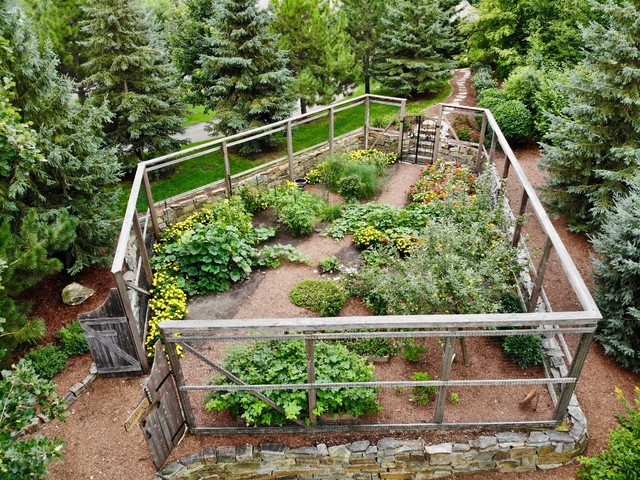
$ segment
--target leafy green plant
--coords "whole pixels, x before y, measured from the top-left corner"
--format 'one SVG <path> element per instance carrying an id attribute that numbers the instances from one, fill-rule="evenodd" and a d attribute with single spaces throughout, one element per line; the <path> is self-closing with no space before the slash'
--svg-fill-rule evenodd
<path id="1" fill-rule="evenodd" d="M 336 316 L 344 306 L 349 295 L 346 289 L 341 283 L 331 280 L 322 280 L 309 279 L 298 282 L 293 288 L 290 293 L 290 299 L 293 304 L 319 313 L 323 316 Z"/>
<path id="2" fill-rule="evenodd" d="M 36 374 L 41 377 L 46 379 L 50 379 L 56 374 L 64 370 L 68 356 L 56 345 L 46 345 L 48 346 L 39 347 L 27 353 L 24 358 L 30 362 Z"/>
<path id="3" fill-rule="evenodd" d="M 285 245 L 279 244 L 268 245 L 261 248 L 258 257 L 255 261 L 255 265 L 273 268 L 279 267 L 282 259 L 286 260 L 290 262 L 306 263 L 310 260 L 298 249 L 289 244 Z"/>
<path id="4" fill-rule="evenodd" d="M 303 383 L 307 382 L 306 363 L 306 351 L 304 341 L 263 341 L 237 348 L 229 351 L 222 366 L 249 384 L 288 384 Z M 232 415 L 241 416 L 248 425 L 264 424 L 269 425 L 282 423 L 289 419 L 304 417 L 309 408 L 306 390 L 271 390 L 264 393 L 285 410 L 284 414 L 275 410 L 254 396 L 242 391 L 223 391 L 207 394 L 205 407 L 211 411 L 219 411 L 228 410 Z M 375 381 L 373 374 L 373 365 L 367 363 L 362 357 L 350 352 L 342 345 L 336 343 L 316 342 L 314 348 L 316 377 L 319 382 L 362 382 Z M 377 390 L 372 388 L 333 388 L 317 390 L 317 405 L 314 413 L 318 415 L 347 414 L 357 416 L 378 412 L 380 408 L 376 401 Z M 212 378 L 212 384 L 232 384 L 229 380 L 220 376 Z"/>
<path id="5" fill-rule="evenodd" d="M 318 266 L 321 273 L 333 273 L 338 271 L 339 267 L 339 260 L 335 255 L 330 257 L 326 257 L 320 260 Z"/>
<path id="6" fill-rule="evenodd" d="M 410 399 L 423 406 L 428 404 L 431 400 L 433 396 L 437 393 L 439 387 L 433 386 L 415 386 L 411 388 L 411 392 Z M 434 378 L 427 372 L 416 372 L 412 375 L 411 379 L 415 381 L 430 381 Z"/>
<path id="7" fill-rule="evenodd" d="M 363 337 L 338 340 L 339 342 L 347 347 L 351 351 L 365 357 L 383 357 L 393 355 L 398 352 L 398 344 L 396 340 L 388 337 Z"/>
<path id="8" fill-rule="evenodd" d="M 326 204 L 320 213 L 320 218 L 324 221 L 334 221 L 342 216 L 342 211 L 343 207 L 341 203 L 337 203 L 333 204 Z"/>
<path id="9" fill-rule="evenodd" d="M 67 326 L 62 328 L 57 334 L 62 350 L 67 356 L 78 355 L 88 352 L 89 348 L 88 344 L 80 323 L 76 321 Z"/>
<path id="10" fill-rule="evenodd" d="M 426 354 L 428 350 L 426 346 L 418 343 L 415 338 L 406 338 L 401 341 L 400 345 L 400 349 L 405 360 L 412 362 L 419 362 L 422 356 Z"/>
<path id="11" fill-rule="evenodd" d="M 502 343 L 503 348 L 509 359 L 522 368 L 528 368 L 542 363 L 544 353 L 544 349 L 541 343 L 540 337 L 536 335 L 514 335 L 505 337 Z"/>
<path id="12" fill-rule="evenodd" d="M 379 174 L 375 165 L 368 164 L 348 163 L 342 168 L 341 177 L 337 182 L 337 192 L 347 199 L 369 199 L 377 195 L 380 190 Z"/>
<path id="13" fill-rule="evenodd" d="M 506 138 L 512 143 L 519 143 L 527 138 L 532 136 L 533 132 L 533 118 L 530 112 L 524 104 L 518 100 L 509 100 L 495 106 L 492 110 L 495 119 Z"/>
<path id="14" fill-rule="evenodd" d="M 15 432 L 19 431 L 30 424 L 34 416 L 39 413 L 51 420 L 55 418 L 65 420 L 65 401 L 56 395 L 54 382 L 39 377 L 29 360 L 21 359 L 12 370 L 3 370 L 0 376 L 0 452 L 0 479 L 4 480 L 33 478 L 40 479 L 46 477 L 48 464 L 61 459 L 65 442 L 57 438 L 49 438 L 40 434 L 27 437 L 16 436 Z"/>
<path id="15" fill-rule="evenodd" d="M 614 389 L 618 398 L 624 407 L 625 412 L 617 415 L 620 426 L 610 431 L 608 448 L 602 452 L 589 457 L 579 457 L 578 461 L 581 465 L 577 472 L 577 477 L 590 480 L 611 479 L 637 479 L 640 468 L 640 387 L 635 387 L 635 398 L 633 404 L 627 400 L 619 388 Z"/>
<path id="16" fill-rule="evenodd" d="M 451 392 L 448 399 L 450 404 L 455 406 L 456 405 L 459 403 L 459 394 L 456 392 Z"/>
<path id="17" fill-rule="evenodd" d="M 239 196 L 246 211 L 252 213 L 258 212 L 267 209 L 270 205 L 270 198 L 267 190 L 259 186 L 249 182 L 243 184 L 238 188 L 237 193 Z"/>
<path id="18" fill-rule="evenodd" d="M 319 219 L 320 214 L 326 206 L 325 202 L 317 196 L 308 192 L 298 189 L 295 183 L 291 182 L 283 187 L 271 190 L 271 202 L 277 213 L 278 221 L 287 227 L 292 235 L 297 236 L 311 233 Z"/>

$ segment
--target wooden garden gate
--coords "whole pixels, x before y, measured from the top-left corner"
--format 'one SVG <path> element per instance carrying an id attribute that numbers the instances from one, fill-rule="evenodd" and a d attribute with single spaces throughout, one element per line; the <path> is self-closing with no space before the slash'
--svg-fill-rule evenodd
<path id="1" fill-rule="evenodd" d="M 402 121 L 403 123 L 403 134 L 400 141 L 400 161 L 421 164 L 433 163 L 439 148 L 439 138 L 440 128 L 438 120 L 422 116 L 405 116 Z"/>
<path id="2" fill-rule="evenodd" d="M 181 406 L 173 373 L 167 361 L 161 342 L 159 340 L 155 346 L 155 356 L 150 376 L 141 383 L 145 396 L 130 418 L 137 419 L 151 452 L 155 466 L 159 468 L 164 464 L 174 447 L 178 444 L 186 430 L 186 424 Z M 130 424 L 124 426 L 130 429 Z"/>
<path id="3" fill-rule="evenodd" d="M 99 374 L 105 376 L 142 374 L 147 367 L 146 355 L 140 339 L 140 334 L 137 326 L 127 318 L 117 289 L 113 288 L 104 303 L 93 311 L 78 315 L 79 322 L 87 339 L 88 344 Z"/>

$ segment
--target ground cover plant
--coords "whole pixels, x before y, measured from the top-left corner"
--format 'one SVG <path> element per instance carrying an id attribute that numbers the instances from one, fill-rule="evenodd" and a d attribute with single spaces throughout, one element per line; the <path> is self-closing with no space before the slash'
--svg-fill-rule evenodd
<path id="1" fill-rule="evenodd" d="M 251 345 L 244 345 L 228 351 L 223 367 L 249 384 L 268 384 L 303 383 L 307 381 L 305 345 L 303 341 L 261 341 Z M 211 411 L 219 411 L 228 410 L 233 415 L 241 417 L 248 425 L 273 424 L 280 424 L 288 420 L 304 417 L 308 409 L 307 390 L 271 390 L 265 393 L 277 404 L 282 406 L 286 413 L 282 414 L 247 392 L 239 391 L 222 391 L 209 393 L 206 398 L 206 408 Z M 368 364 L 363 357 L 350 352 L 342 345 L 334 343 L 315 342 L 316 381 L 320 383 L 337 382 L 364 382 L 375 381 L 372 364 Z M 381 409 L 376 402 L 377 389 L 371 388 L 325 388 L 317 390 L 317 406 L 313 413 L 320 415 L 348 414 L 356 417 L 376 412 Z M 217 385 L 232 384 L 226 377 L 214 376 L 211 383 Z"/>
<path id="2" fill-rule="evenodd" d="M 307 279 L 299 282 L 293 287 L 290 293 L 290 298 L 293 304 L 313 311 L 319 313 L 324 317 L 328 317 L 337 316 L 344 306 L 349 296 L 348 292 L 340 282 L 332 280 L 325 280 Z"/>

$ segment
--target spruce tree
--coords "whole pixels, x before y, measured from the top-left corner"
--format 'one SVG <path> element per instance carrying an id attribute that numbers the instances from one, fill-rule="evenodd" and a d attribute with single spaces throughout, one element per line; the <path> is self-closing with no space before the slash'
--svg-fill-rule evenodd
<path id="1" fill-rule="evenodd" d="M 594 278 L 596 285 L 596 301 L 604 318 L 598 326 L 597 337 L 607 353 L 613 357 L 620 365 L 635 372 L 640 372 L 640 246 L 638 242 L 640 235 L 640 175 L 637 175 L 629 194 L 618 200 L 613 208 L 604 215 L 601 230 L 592 240 L 598 257 L 594 257 Z"/>
<path id="2" fill-rule="evenodd" d="M 351 49 L 350 40 L 346 32 L 346 19 L 342 10 L 332 7 L 329 3 L 322 0 L 275 0 L 273 10 L 274 16 L 273 29 L 279 36 L 279 47 L 288 52 L 290 68 L 295 78 L 293 90 L 300 99 L 301 113 L 306 113 L 306 106 L 320 103 L 330 103 L 352 85 L 355 79 L 355 57 Z"/>
<path id="3" fill-rule="evenodd" d="M 375 78 L 383 85 L 393 90 L 396 94 L 410 96 L 438 91 L 451 75 L 450 71 L 456 64 L 451 58 L 460 45 L 456 38 L 456 33 L 449 21 L 450 14 L 441 9 L 438 1 L 422 0 L 413 1 L 401 0 L 391 5 L 382 21 L 380 45 L 375 55 L 379 60 L 373 65 L 372 72 Z"/>
<path id="4" fill-rule="evenodd" d="M 381 21 L 385 14 L 387 3 L 385 0 L 343 0 L 341 7 L 345 13 L 347 20 L 347 30 L 351 38 L 352 44 L 358 60 L 361 66 L 361 72 L 365 87 L 365 93 L 369 95 L 371 88 L 371 65 L 376 59 L 375 52 L 380 42 L 381 26 Z"/>
<path id="5" fill-rule="evenodd" d="M 177 149 L 181 142 L 172 137 L 183 130 L 181 124 L 185 106 L 181 102 L 174 71 L 166 51 L 148 18 L 139 6 L 128 0 L 101 0 L 86 9 L 86 19 L 80 28 L 89 36 L 84 44 L 89 61 L 85 64 L 88 74 L 85 84 L 91 91 L 89 98 L 92 104 L 99 105 L 106 102 L 114 117 L 106 128 L 107 139 L 110 145 L 117 147 L 120 160 L 126 168 L 131 168 L 147 154 L 157 154 Z"/>
<path id="6" fill-rule="evenodd" d="M 577 232 L 597 229 L 601 223 L 605 212 L 612 207 L 614 196 L 627 192 L 629 183 L 640 166 L 640 70 L 638 66 L 638 53 L 640 49 L 640 1 L 600 4 L 594 1 L 593 8 L 601 11 L 603 19 L 582 29 L 586 47 L 584 61 L 570 73 L 569 83 L 564 86 L 569 95 L 569 105 L 561 115 L 552 117 L 540 166 L 549 173 L 543 191 L 543 197 L 552 213 L 565 215 L 570 228 Z"/>
<path id="7" fill-rule="evenodd" d="M 115 187 L 119 181 L 120 169 L 114 151 L 104 148 L 102 128 L 110 116 L 106 108 L 80 104 L 74 94 L 73 82 L 56 71 L 57 59 L 45 45 L 41 49 L 30 22 L 12 0 L 0 4 L 0 38 L 4 39 L 4 50 L 0 56 L 0 77 L 5 79 L 5 114 L 16 119 L 16 125 L 28 125 L 33 138 L 27 145 L 36 145 L 42 160 L 37 162 L 32 156 L 28 161 L 22 156 L 26 150 L 9 147 L 15 154 L 2 156 L 1 212 L 3 219 L 9 223 L 11 234 L 21 235 L 22 224 L 34 208 L 40 221 L 50 225 L 67 223 L 64 219 L 68 217 L 72 224 L 69 228 L 76 238 L 64 251 L 63 258 L 70 273 L 76 273 L 89 264 L 107 264 L 117 230 L 117 202 L 119 191 Z"/>
<path id="8" fill-rule="evenodd" d="M 84 49 L 80 44 L 87 36 L 82 32 L 79 25 L 83 17 L 83 10 L 89 2 L 85 0 L 22 0 L 27 13 L 34 23 L 35 31 L 39 36 L 41 43 L 48 43 L 59 60 L 58 69 L 62 74 L 67 75 L 75 82 L 76 91 L 82 103 L 86 97 L 86 91 L 82 83 L 85 77 L 85 73 L 83 65 L 87 59 Z"/>
<path id="9" fill-rule="evenodd" d="M 293 79 L 288 68 L 286 53 L 277 47 L 277 38 L 271 28 L 272 15 L 264 10 L 257 10 L 254 0 L 226 0 L 216 6 L 210 41 L 210 54 L 200 58 L 201 68 L 195 72 L 192 80 L 194 96 L 197 102 L 216 112 L 216 124 L 211 126 L 215 130 L 228 135 L 284 119 L 292 113 L 294 97 L 291 87 Z M 260 147 L 255 143 L 244 150 L 255 150 Z"/>

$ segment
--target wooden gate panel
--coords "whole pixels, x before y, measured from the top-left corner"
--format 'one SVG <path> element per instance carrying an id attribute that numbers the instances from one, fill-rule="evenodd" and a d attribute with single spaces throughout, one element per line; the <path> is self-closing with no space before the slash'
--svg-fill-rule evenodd
<path id="1" fill-rule="evenodd" d="M 165 355 L 161 342 L 158 341 L 155 346 L 155 353 L 154 362 L 149 377 L 141 384 L 151 404 L 145 417 L 141 419 L 140 425 L 152 454 L 153 460 L 158 469 L 162 466 L 175 446 L 179 443 L 186 428 L 186 424 L 180 402 L 174 377 Z"/>
<path id="2" fill-rule="evenodd" d="M 79 321 L 82 327 L 99 374 L 107 376 L 141 374 L 143 369 L 137 353 L 136 342 L 140 341 L 132 331 L 126 318 L 116 289 L 112 289 L 103 305 L 92 311 L 78 316 Z"/>

